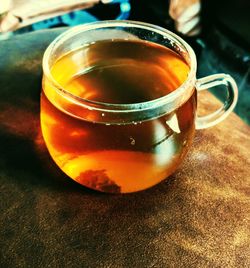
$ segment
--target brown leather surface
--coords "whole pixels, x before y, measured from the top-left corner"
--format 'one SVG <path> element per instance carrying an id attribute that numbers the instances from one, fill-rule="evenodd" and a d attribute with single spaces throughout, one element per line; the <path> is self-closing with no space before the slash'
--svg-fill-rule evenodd
<path id="1" fill-rule="evenodd" d="M 87 189 L 69 179 L 57 168 L 48 155 L 39 130 L 39 97 L 41 77 L 41 59 L 43 50 L 59 31 L 45 31 L 38 34 L 30 34 L 7 41 L 0 42 L 0 258 L 0 267 L 250 267 L 250 129 L 234 114 L 217 126 L 207 130 L 197 131 L 192 148 L 182 165 L 175 174 L 159 185 L 143 192 L 124 195 L 111 195 L 98 193 Z M 203 110 L 208 110 L 214 106 L 211 95 L 206 94 L 203 99 Z"/>

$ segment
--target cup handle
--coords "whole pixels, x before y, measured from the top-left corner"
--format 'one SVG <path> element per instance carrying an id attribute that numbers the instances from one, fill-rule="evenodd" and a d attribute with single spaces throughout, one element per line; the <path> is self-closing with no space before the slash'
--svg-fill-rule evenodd
<path id="1" fill-rule="evenodd" d="M 199 79 L 197 79 L 196 84 L 196 88 L 198 92 L 201 91 L 220 85 L 224 85 L 227 91 L 227 95 L 226 100 L 225 100 L 223 105 L 217 110 L 205 116 L 199 117 L 198 115 L 196 118 L 196 129 L 202 129 L 210 127 L 215 125 L 219 123 L 225 119 L 231 112 L 234 108 L 237 102 L 238 96 L 238 89 L 235 81 L 230 75 L 226 74 L 215 74 Z"/>

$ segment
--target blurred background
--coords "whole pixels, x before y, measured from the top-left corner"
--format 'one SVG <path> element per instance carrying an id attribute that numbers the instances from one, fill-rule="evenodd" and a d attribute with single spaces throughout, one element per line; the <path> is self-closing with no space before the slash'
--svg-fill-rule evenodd
<path id="1" fill-rule="evenodd" d="M 221 0 L 220 1 L 210 0 L 93 0 L 0 0 L 0 42 L 12 38 L 16 36 L 46 29 L 77 25 L 94 21 L 111 19 L 112 20 L 122 19 L 137 20 L 156 24 L 175 32 L 187 41 L 192 46 L 196 53 L 198 60 L 198 78 L 207 75 L 215 73 L 230 73 L 235 79 L 239 88 L 239 100 L 237 105 L 235 111 L 244 121 L 250 124 L 250 17 L 250 0 L 244 0 L 231 1 Z M 218 89 L 215 93 L 220 99 L 224 96 Z"/>

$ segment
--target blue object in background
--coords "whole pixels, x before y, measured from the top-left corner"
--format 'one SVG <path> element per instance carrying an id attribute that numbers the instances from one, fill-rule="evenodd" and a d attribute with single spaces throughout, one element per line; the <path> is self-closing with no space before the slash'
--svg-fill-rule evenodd
<path id="1" fill-rule="evenodd" d="M 33 30 L 37 30 L 55 27 L 64 25 L 65 26 L 73 26 L 77 25 L 96 21 L 100 20 L 98 17 L 91 14 L 91 9 L 88 10 L 90 11 L 83 10 L 75 11 L 56 17 L 43 21 L 36 23 L 31 26 Z M 107 4 L 103 5 L 105 8 L 109 6 L 116 5 L 120 6 L 119 7 L 119 14 L 114 18 L 109 18 L 107 19 L 123 20 L 128 18 L 130 13 L 131 7 L 129 0 L 114 0 Z"/>

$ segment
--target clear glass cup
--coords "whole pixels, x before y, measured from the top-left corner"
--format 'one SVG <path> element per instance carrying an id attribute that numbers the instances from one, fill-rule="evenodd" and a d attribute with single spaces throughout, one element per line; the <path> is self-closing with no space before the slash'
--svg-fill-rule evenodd
<path id="1" fill-rule="evenodd" d="M 186 42 L 172 32 L 157 26 L 145 23 L 132 21 L 102 21 L 75 27 L 70 29 L 55 39 L 46 50 L 43 60 L 43 90 L 41 96 L 41 123 L 44 140 L 53 159 L 59 167 L 71 178 L 83 185 L 99 191 L 115 193 L 125 193 L 139 191 L 150 187 L 165 179 L 177 169 L 191 145 L 195 130 L 210 127 L 220 122 L 226 118 L 236 105 L 238 94 L 237 86 L 232 77 L 226 74 L 218 74 L 199 79 L 196 78 L 196 58 L 193 50 Z M 114 42 L 120 40 L 142 42 L 163 46 L 178 54 L 189 68 L 187 78 L 178 87 L 162 96 L 146 101 L 138 101 L 134 103 L 115 103 L 85 98 L 74 93 L 60 83 L 53 73 L 53 67 L 62 57 L 89 45 L 106 40 Z M 200 91 L 223 84 L 227 92 L 227 97 L 220 109 L 208 115 L 201 117 L 197 117 L 197 91 Z M 65 61 L 60 73 L 62 80 L 66 69 L 73 74 L 87 68 L 91 68 L 91 58 L 86 51 L 80 54 L 84 65 L 78 61 L 69 63 Z M 74 61 L 74 55 L 70 59 Z M 138 86 L 142 81 L 138 81 Z"/>

